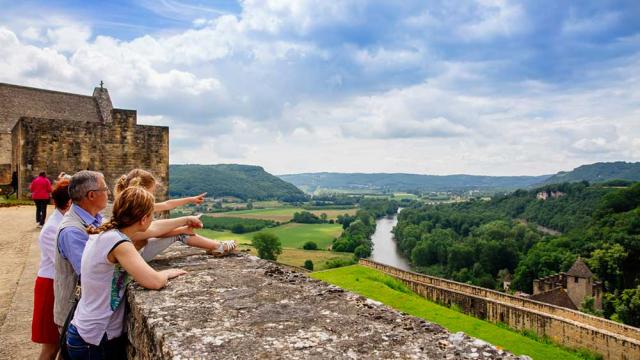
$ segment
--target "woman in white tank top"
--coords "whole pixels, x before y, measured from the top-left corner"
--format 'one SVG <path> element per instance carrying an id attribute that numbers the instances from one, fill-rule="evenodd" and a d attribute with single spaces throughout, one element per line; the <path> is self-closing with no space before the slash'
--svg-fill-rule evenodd
<path id="1" fill-rule="evenodd" d="M 125 345 L 127 337 L 123 335 L 125 289 L 131 278 L 147 289 L 159 289 L 165 286 L 168 280 L 187 272 L 177 269 L 156 271 L 145 262 L 132 243 L 130 239 L 135 233 L 146 230 L 151 224 L 155 198 L 151 193 L 139 187 L 130 187 L 123 191 L 114 203 L 112 219 L 97 230 L 104 231 L 100 235 L 91 237 L 86 246 L 82 257 L 81 268 L 82 277 L 81 284 L 81 297 L 68 330 L 66 343 L 70 359 L 126 359 Z"/>

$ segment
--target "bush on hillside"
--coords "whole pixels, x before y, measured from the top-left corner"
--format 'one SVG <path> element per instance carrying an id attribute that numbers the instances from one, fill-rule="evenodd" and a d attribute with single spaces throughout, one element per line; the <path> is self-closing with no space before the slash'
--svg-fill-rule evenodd
<path id="1" fill-rule="evenodd" d="M 257 250 L 259 258 L 270 260 L 276 260 L 278 255 L 282 254 L 282 247 L 281 243 L 279 239 L 276 235 L 269 233 L 259 233 L 253 236 L 252 242 L 252 246 Z"/>
<path id="2" fill-rule="evenodd" d="M 239 234 L 250 232 L 258 231 L 268 227 L 272 227 L 277 225 L 276 221 L 259 219 L 251 219 L 228 217 L 218 217 L 202 216 L 201 219 L 205 228 L 218 231 L 229 230 L 234 233 Z"/>
<path id="3" fill-rule="evenodd" d="M 304 264 L 304 268 L 306 268 L 308 270 L 313 271 L 314 267 L 312 260 L 305 260 Z"/>
<path id="4" fill-rule="evenodd" d="M 345 259 L 338 258 L 334 259 L 331 259 L 326 261 L 326 266 L 328 269 L 335 268 L 352 265 L 356 263 L 355 259 Z"/>
<path id="5" fill-rule="evenodd" d="M 310 224 L 314 224 L 323 223 L 323 220 L 319 218 L 319 217 L 312 213 L 307 211 L 301 211 L 303 212 L 298 212 L 294 213 L 293 217 L 292 222 L 299 223 Z"/>
<path id="6" fill-rule="evenodd" d="M 317 250 L 318 248 L 317 244 L 316 243 L 312 241 L 308 241 L 303 245 L 303 249 L 308 250 Z"/>

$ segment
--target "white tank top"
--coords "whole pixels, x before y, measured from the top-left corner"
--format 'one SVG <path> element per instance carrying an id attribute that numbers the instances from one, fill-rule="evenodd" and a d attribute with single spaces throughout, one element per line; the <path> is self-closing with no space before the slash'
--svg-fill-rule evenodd
<path id="1" fill-rule="evenodd" d="M 41 253 L 41 258 L 38 273 L 38 277 L 53 279 L 55 274 L 55 264 L 56 242 L 58 227 L 64 215 L 56 208 L 53 213 L 46 222 L 39 235 L 39 242 Z"/>
<path id="2" fill-rule="evenodd" d="M 72 322 L 85 342 L 95 345 L 99 344 L 106 332 L 108 340 L 121 336 L 123 331 L 124 311 L 124 294 L 126 287 L 130 280 L 129 276 L 120 265 L 111 263 L 107 258 L 112 249 L 122 242 L 130 242 L 129 238 L 117 230 L 110 230 L 98 235 L 90 236 L 83 254 L 81 264 L 81 297 Z"/>

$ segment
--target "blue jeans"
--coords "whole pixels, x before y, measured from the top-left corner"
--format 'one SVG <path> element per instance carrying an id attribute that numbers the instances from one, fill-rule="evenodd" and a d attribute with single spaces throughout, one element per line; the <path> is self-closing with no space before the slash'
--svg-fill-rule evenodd
<path id="1" fill-rule="evenodd" d="M 98 346 L 91 344 L 85 342 L 79 334 L 76 327 L 72 324 L 70 324 L 67 333 L 67 348 L 70 358 L 74 360 L 86 360 L 117 359 L 126 359 L 126 336 L 123 335 L 118 338 L 108 340 L 106 333 Z"/>

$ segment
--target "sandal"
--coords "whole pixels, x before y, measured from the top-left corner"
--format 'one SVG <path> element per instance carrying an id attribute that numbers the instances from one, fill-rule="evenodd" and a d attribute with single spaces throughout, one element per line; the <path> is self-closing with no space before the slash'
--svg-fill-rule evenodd
<path id="1" fill-rule="evenodd" d="M 222 257 L 231 254 L 236 254 L 237 252 L 236 250 L 237 246 L 236 242 L 233 240 L 229 240 L 227 241 L 219 241 L 220 245 L 215 249 L 211 249 L 207 250 L 207 254 L 212 255 L 216 257 Z"/>

